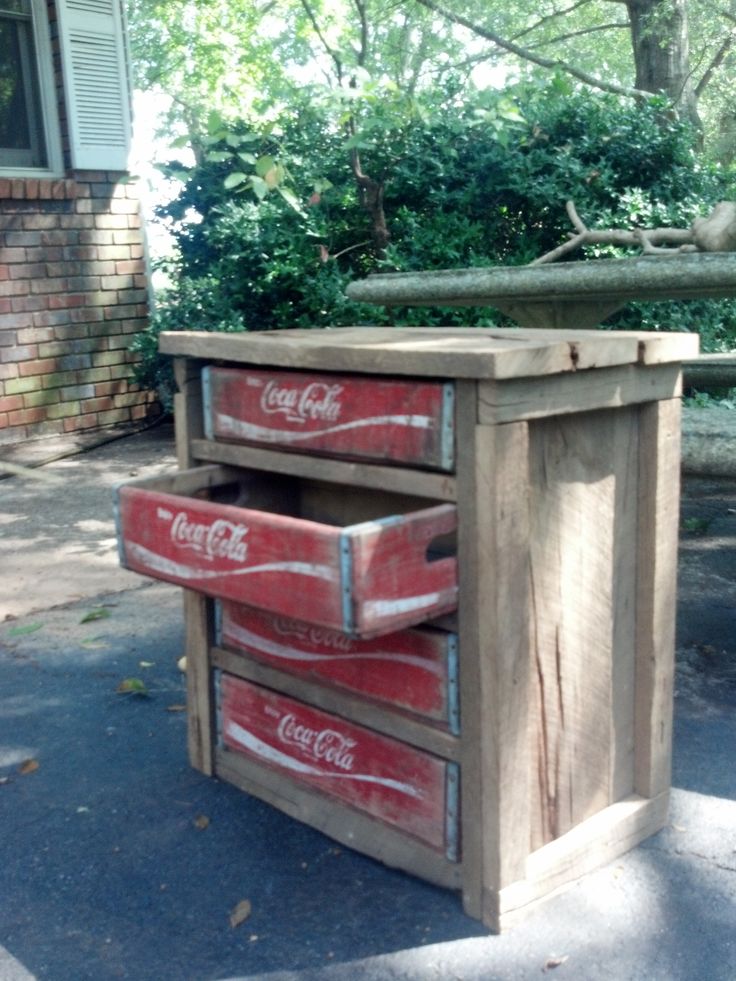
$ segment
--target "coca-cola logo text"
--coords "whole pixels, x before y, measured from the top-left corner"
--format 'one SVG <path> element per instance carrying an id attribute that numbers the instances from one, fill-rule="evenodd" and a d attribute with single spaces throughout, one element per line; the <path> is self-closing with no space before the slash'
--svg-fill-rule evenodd
<path id="1" fill-rule="evenodd" d="M 303 643 L 319 648 L 326 648 L 349 652 L 353 650 L 353 644 L 350 637 L 344 633 L 280 617 L 273 620 L 273 626 L 276 633 L 283 637 L 294 637 Z"/>
<path id="2" fill-rule="evenodd" d="M 249 545 L 245 539 L 249 531 L 248 527 L 242 524 L 237 524 L 224 519 L 217 519 L 210 524 L 190 521 L 186 512 L 182 511 L 177 513 L 171 525 L 170 532 L 172 541 L 177 545 L 191 548 L 200 553 L 210 560 L 222 558 L 241 563 L 245 562 Z"/>
<path id="3" fill-rule="evenodd" d="M 342 406 L 338 397 L 343 390 L 342 385 L 317 382 L 308 383 L 304 386 L 280 386 L 276 381 L 270 380 L 265 386 L 262 392 L 260 401 L 261 409 L 266 414 L 282 413 L 289 422 L 302 424 L 313 420 L 336 422 L 341 414 Z"/>
<path id="4" fill-rule="evenodd" d="M 356 745 L 356 741 L 347 737 L 335 730 L 327 728 L 319 730 L 311 728 L 299 722 L 293 712 L 283 715 L 279 723 L 277 733 L 282 743 L 296 747 L 314 760 L 322 761 L 345 771 L 352 772 L 354 765 L 354 756 L 351 751 Z"/>

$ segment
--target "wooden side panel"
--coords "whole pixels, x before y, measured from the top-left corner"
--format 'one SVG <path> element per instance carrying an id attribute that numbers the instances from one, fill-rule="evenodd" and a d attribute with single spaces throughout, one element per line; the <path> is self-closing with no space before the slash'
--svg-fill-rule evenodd
<path id="1" fill-rule="evenodd" d="M 681 410 L 679 399 L 643 407 L 640 422 L 640 475 L 637 595 L 636 737 L 635 788 L 643 796 L 652 797 L 668 789 L 670 785 L 674 666 L 677 559 L 679 517 Z"/>
<path id="2" fill-rule="evenodd" d="M 243 680 L 224 675 L 221 679 L 221 734 L 225 746 L 281 772 L 285 778 L 315 788 L 412 835 L 442 853 L 456 850 L 457 816 L 448 815 L 448 763 L 386 737 Z"/>
<path id="3" fill-rule="evenodd" d="M 624 746 L 627 734 L 613 732 L 614 676 L 626 679 L 631 669 L 624 663 L 613 668 L 621 646 L 626 661 L 627 627 L 619 625 L 614 638 L 614 604 L 624 604 L 623 594 L 614 592 L 615 573 L 626 568 L 624 542 L 617 545 L 616 536 L 624 505 L 621 490 L 637 486 L 631 446 L 633 409 L 540 420 L 531 429 L 531 530 L 532 637 L 535 684 L 533 712 L 536 727 L 537 765 L 532 787 L 535 820 L 532 843 L 535 848 L 559 837 L 609 804 L 612 785 L 622 781 L 626 765 L 620 764 L 614 780 L 614 742 Z"/>
<path id="4" fill-rule="evenodd" d="M 450 470 L 454 467 L 454 421 L 452 384 L 272 370 L 238 369 L 211 367 L 204 372 L 206 428 L 208 437 L 360 458 L 410 463 L 423 467 Z"/>
<path id="5" fill-rule="evenodd" d="M 367 697 L 442 724 L 457 733 L 459 725 L 456 688 L 456 637 L 442 630 L 418 629 L 396 632 L 370 640 L 355 639 L 344 633 L 269 614 L 253 608 L 224 601 L 221 606 L 221 638 L 224 645 L 247 653 L 261 661 L 305 679 L 323 682 Z"/>

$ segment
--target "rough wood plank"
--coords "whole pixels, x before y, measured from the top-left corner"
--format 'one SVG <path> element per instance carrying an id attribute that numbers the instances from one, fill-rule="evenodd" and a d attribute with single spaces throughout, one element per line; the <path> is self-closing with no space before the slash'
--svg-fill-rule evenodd
<path id="1" fill-rule="evenodd" d="M 530 770 L 528 605 L 528 502 L 526 492 L 528 449 L 526 423 L 499 427 L 480 427 L 472 424 L 472 387 L 464 392 L 466 419 L 458 422 L 459 452 L 459 555 L 461 602 L 459 610 L 461 713 L 463 721 L 462 800 L 465 910 L 493 927 L 498 915 L 497 906 L 487 900 L 522 874 L 530 840 L 528 776 Z"/>
<path id="2" fill-rule="evenodd" d="M 641 359 L 640 339 L 601 330 L 596 336 L 582 337 L 574 331 L 545 332 L 532 329 L 416 328 L 373 328 L 347 327 L 338 329 L 292 330 L 238 334 L 210 334 L 193 331 L 161 333 L 160 348 L 163 353 L 236 363 L 329 371 L 446 378 L 508 378 L 545 375 L 577 370 L 579 362 L 586 366 L 636 362 Z M 692 335 L 672 334 L 658 349 L 657 359 L 677 361 L 693 355 Z M 661 335 L 648 335 L 646 350 L 654 350 L 653 339 Z"/>
<path id="3" fill-rule="evenodd" d="M 611 738 L 611 780 L 609 800 L 612 804 L 634 793 L 635 684 L 636 666 L 637 555 L 638 540 L 639 412 L 635 406 L 616 413 L 616 424 L 613 436 L 615 443 L 613 457 L 616 466 L 614 500 L 613 553 L 613 621 L 611 677 L 612 695 Z"/>
<path id="4" fill-rule="evenodd" d="M 459 674 L 460 710 L 462 722 L 461 769 L 462 869 L 463 904 L 466 914 L 480 920 L 483 908 L 483 851 L 486 840 L 482 823 L 481 767 L 482 761 L 480 666 L 480 621 L 482 614 L 477 585 L 478 561 L 477 493 L 476 464 L 474 455 L 477 412 L 477 386 L 473 381 L 459 381 L 456 387 L 457 468 L 458 486 L 458 562 L 460 603 L 457 613 L 457 625 L 459 641 Z"/>
<path id="5" fill-rule="evenodd" d="M 680 476 L 680 401 L 673 400 L 642 407 L 640 419 L 639 532 L 637 595 L 636 735 L 635 790 L 646 797 L 655 796 L 669 787 L 671 776 L 671 759 L 677 562 Z"/>
<path id="6" fill-rule="evenodd" d="M 195 465 L 191 449 L 191 443 L 193 439 L 201 438 L 204 434 L 204 426 L 201 372 L 203 361 L 195 359 L 178 357 L 174 359 L 174 373 L 178 391 L 174 396 L 174 416 L 176 449 L 178 465 L 183 470 Z"/>
<path id="7" fill-rule="evenodd" d="M 330 800 L 310 789 L 285 782 L 276 772 L 227 750 L 219 749 L 216 754 L 215 774 L 246 792 L 278 808 L 287 814 L 311 826 L 344 845 L 367 855 L 391 867 L 398 868 L 445 888 L 456 889 L 460 886 L 460 866 L 441 857 L 429 847 L 407 835 L 334 800 Z"/>
<path id="8" fill-rule="evenodd" d="M 539 420 L 531 425 L 531 478 L 532 630 L 535 679 L 533 706 L 537 744 L 537 781 L 533 786 L 535 823 L 533 845 L 539 846 L 563 834 L 609 804 L 611 749 L 614 537 L 617 469 L 626 468 L 617 458 L 625 441 L 616 437 L 620 412 L 604 412 Z"/>
<path id="9" fill-rule="evenodd" d="M 479 422 L 491 424 L 617 407 L 675 397 L 681 395 L 681 374 L 679 364 L 650 367 L 626 364 L 621 366 L 577 371 L 563 375 L 531 379 L 515 379 L 502 382 L 487 381 L 480 383 L 479 406 Z"/>
<path id="10" fill-rule="evenodd" d="M 191 443 L 192 454 L 196 460 L 226 463 L 231 465 L 327 481 L 346 486 L 382 488 L 387 491 L 417 495 L 439 500 L 454 501 L 457 495 L 457 482 L 454 476 L 405 468 L 341 461 L 302 454 L 282 452 L 200 439 L 195 439 Z"/>
<path id="11" fill-rule="evenodd" d="M 526 878 L 504 889 L 500 897 L 501 925 L 503 929 L 511 926 L 536 903 L 542 900 L 547 901 L 562 889 L 587 874 L 619 857 L 666 825 L 670 793 L 665 792 L 652 799 L 645 799 L 634 795 L 610 806 L 579 825 L 565 835 L 531 854 L 528 860 Z"/>
<path id="12" fill-rule="evenodd" d="M 477 473 L 476 495 L 478 520 L 478 585 L 480 681 L 482 760 L 481 765 L 483 832 L 485 839 L 483 854 L 483 922 L 495 929 L 499 913 L 496 899 L 498 891 L 524 874 L 531 838 L 530 794 L 532 738 L 529 714 L 532 683 L 530 651 L 529 608 L 530 593 L 529 570 L 529 434 L 526 422 L 502 426 L 477 428 L 475 446 Z"/>
<path id="13" fill-rule="evenodd" d="M 187 723 L 189 759 L 192 766 L 208 776 L 213 774 L 213 754 L 215 742 L 215 727 L 214 694 L 208 654 L 214 638 L 214 629 L 212 603 L 200 594 L 189 590 L 183 590 L 187 695 Z"/>
<path id="14" fill-rule="evenodd" d="M 460 743 L 458 738 L 442 730 L 344 692 L 295 676 L 258 662 L 242 653 L 238 653 L 219 647 L 214 647 L 210 655 L 213 666 L 220 668 L 228 673 L 282 692 L 316 707 L 355 721 L 363 725 L 449 760 L 457 761 L 460 756 Z"/>

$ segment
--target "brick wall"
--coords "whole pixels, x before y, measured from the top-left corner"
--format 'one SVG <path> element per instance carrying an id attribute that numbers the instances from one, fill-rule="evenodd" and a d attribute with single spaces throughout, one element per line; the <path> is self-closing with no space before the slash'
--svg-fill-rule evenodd
<path id="1" fill-rule="evenodd" d="M 145 327 L 149 311 L 140 212 L 134 184 L 125 182 L 119 174 L 84 172 L 63 180 L 0 179 L 0 444 L 56 433 L 68 433 L 141 420 L 158 411 L 153 396 L 130 382 L 134 357 L 127 349 L 134 334 Z"/>

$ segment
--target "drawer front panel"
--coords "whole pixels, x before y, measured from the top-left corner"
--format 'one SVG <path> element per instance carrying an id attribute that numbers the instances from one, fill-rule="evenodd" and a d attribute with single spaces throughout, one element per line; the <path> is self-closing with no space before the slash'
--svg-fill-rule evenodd
<path id="1" fill-rule="evenodd" d="M 426 551 L 434 538 L 453 531 L 456 526 L 456 509 L 449 504 L 343 527 L 151 489 L 143 481 L 122 486 L 117 493 L 117 515 L 121 562 L 126 568 L 218 598 L 228 599 L 365 638 L 391 632 L 455 608 L 457 600 L 457 562 L 452 556 L 429 561 Z M 181 473 L 196 478 L 196 471 L 186 471 Z M 157 489 L 163 479 L 156 478 Z"/>
<path id="2" fill-rule="evenodd" d="M 360 640 L 338 631 L 330 630 L 287 618 L 273 616 L 247 606 L 223 601 L 221 605 L 220 631 L 222 644 L 232 649 L 244 651 L 263 662 L 293 674 L 333 685 L 415 714 L 446 726 L 454 735 L 459 733 L 457 666 L 457 637 L 449 632 L 432 629 L 414 629 L 391 633 L 371 640 Z"/>
<path id="3" fill-rule="evenodd" d="M 319 790 L 423 841 L 452 860 L 457 860 L 457 823 L 458 777 L 457 766 L 402 743 L 227 674 L 219 675 L 219 736 L 227 748 L 256 760 L 282 773 L 285 777 Z"/>
<path id="4" fill-rule="evenodd" d="M 207 367 L 202 371 L 205 397 L 205 430 L 208 437 L 362 459 L 409 464 L 448 471 L 454 468 L 454 388 L 451 383 L 427 382 L 269 370 L 256 370 Z"/>

